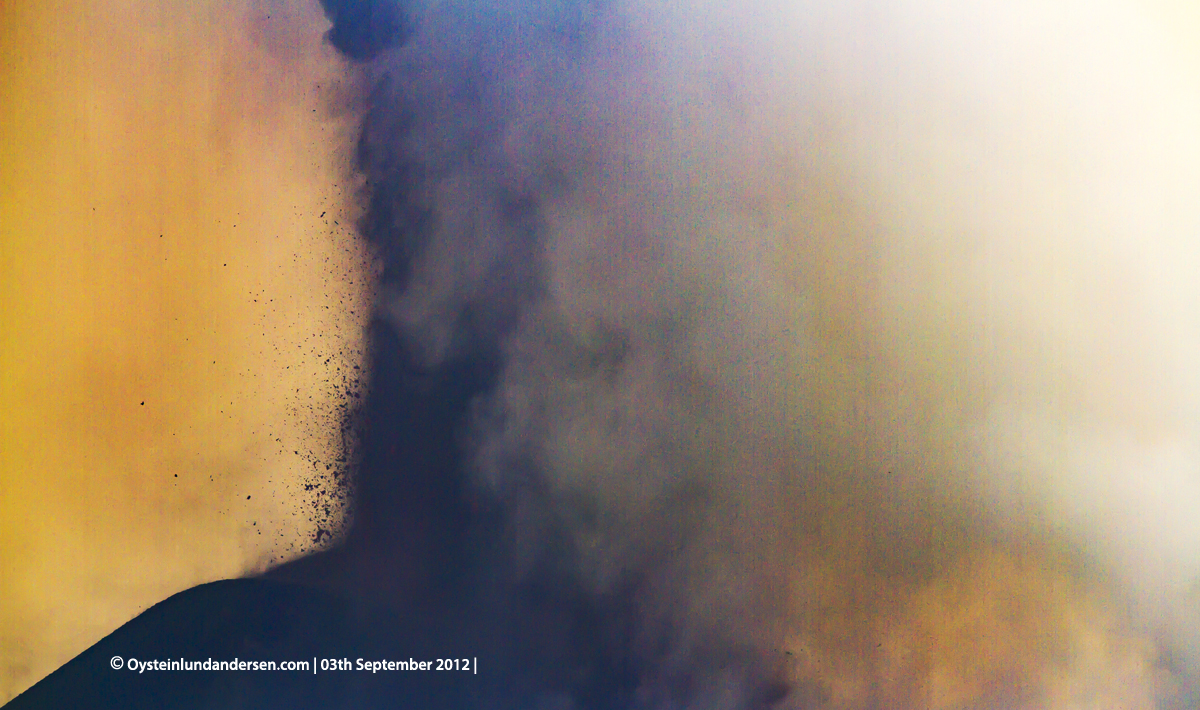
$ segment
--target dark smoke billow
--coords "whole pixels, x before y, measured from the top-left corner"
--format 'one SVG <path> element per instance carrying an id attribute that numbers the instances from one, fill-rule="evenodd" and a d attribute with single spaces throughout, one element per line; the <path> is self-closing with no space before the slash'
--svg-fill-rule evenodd
<path id="1" fill-rule="evenodd" d="M 513 668 L 541 666 L 544 680 L 523 676 L 535 707 L 1184 708 L 1197 703 L 1200 550 L 1199 295 L 1194 278 L 1200 222 L 1200 96 L 1135 6 L 1028 3 L 703 2 L 685 7 L 645 2 L 328 2 L 331 43 L 357 61 L 371 88 L 357 155 L 369 201 L 361 229 L 381 260 L 375 376 L 356 528 L 347 546 L 381 548 L 412 535 L 429 535 L 423 558 L 358 577 L 365 587 L 402 569 L 421 568 L 475 613 L 530 620 L 512 639 Z"/>

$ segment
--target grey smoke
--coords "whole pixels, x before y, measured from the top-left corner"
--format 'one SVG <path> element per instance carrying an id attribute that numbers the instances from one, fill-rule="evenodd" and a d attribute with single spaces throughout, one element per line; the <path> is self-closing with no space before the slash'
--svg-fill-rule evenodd
<path id="1" fill-rule="evenodd" d="M 1200 279 L 1200 96 L 1133 5 L 1013 2 L 579 2 L 419 2 L 406 5 L 407 42 L 374 50 L 365 71 L 376 86 L 361 148 L 376 202 L 367 228 L 406 271 L 386 282 L 379 307 L 432 367 L 473 350 L 496 350 L 504 358 L 496 388 L 475 402 L 468 433 L 473 487 L 503 503 L 519 571 L 547 556 L 563 557 L 591 595 L 636 589 L 635 656 L 647 663 L 638 702 L 647 707 L 736 708 L 761 700 L 762 678 L 781 673 L 794 687 L 782 704 L 797 707 L 1181 707 L 1195 700 L 1200 654 L 1200 478 Z"/>

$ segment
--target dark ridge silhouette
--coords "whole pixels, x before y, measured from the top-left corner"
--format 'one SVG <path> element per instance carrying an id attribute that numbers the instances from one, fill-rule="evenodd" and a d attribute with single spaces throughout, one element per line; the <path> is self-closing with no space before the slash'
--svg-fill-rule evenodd
<path id="1" fill-rule="evenodd" d="M 345 599 L 307 587 L 262 579 L 240 579 L 202 585 L 170 597 L 118 629 L 5 706 L 17 710 L 49 708 L 153 709 L 168 708 L 306 708 L 395 707 L 395 700 L 402 697 L 406 707 L 480 708 L 484 686 L 495 684 L 495 677 L 463 671 L 357 671 L 358 660 L 435 660 L 461 657 L 462 639 L 444 625 L 437 626 L 418 616 L 389 619 L 388 635 L 364 633 Z M 155 661 L 223 662 L 296 661 L 308 664 L 299 670 L 153 670 L 128 670 L 134 659 L 140 663 Z M 119 656 L 122 668 L 111 667 Z"/>
<path id="2" fill-rule="evenodd" d="M 283 671 L 130 671 L 127 664 L 137 661 L 301 660 L 297 655 L 301 647 L 318 639 L 323 654 L 349 653 L 351 646 L 345 601 L 315 590 L 263 580 L 227 580 L 199 586 L 175 595 L 149 609 L 84 652 L 5 706 L 17 710 L 52 708 L 186 708 L 222 707 L 221 700 L 230 701 L 225 707 L 325 707 L 344 692 L 349 676 L 325 676 Z M 119 657 L 121 668 L 111 667 Z"/>

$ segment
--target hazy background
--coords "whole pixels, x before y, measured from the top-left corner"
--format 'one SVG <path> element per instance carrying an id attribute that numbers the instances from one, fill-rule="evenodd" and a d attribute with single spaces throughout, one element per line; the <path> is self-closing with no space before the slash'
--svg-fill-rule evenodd
<path id="1" fill-rule="evenodd" d="M 0 368 L 0 703 L 16 694 L 145 608 L 192 584 L 244 573 L 313 547 L 317 530 L 337 523 L 341 505 L 331 475 L 340 452 L 340 412 L 358 375 L 366 299 L 364 258 L 350 232 L 349 146 L 354 134 L 353 101 L 342 63 L 320 40 L 326 25 L 316 2 L 5 2 L 0 5 Z"/>

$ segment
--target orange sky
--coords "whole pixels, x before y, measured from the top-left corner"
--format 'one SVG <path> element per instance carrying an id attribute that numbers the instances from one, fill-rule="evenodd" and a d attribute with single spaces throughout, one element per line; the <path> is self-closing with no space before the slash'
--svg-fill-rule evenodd
<path id="1" fill-rule="evenodd" d="M 338 394 L 360 356 L 366 301 L 364 255 L 351 236 L 348 173 L 355 119 L 344 67 L 320 38 L 326 24 L 316 4 L 251 0 L 27 2 L 0 3 L 0 423 L 0 704 L 151 604 L 199 582 L 236 575 L 312 545 L 311 494 L 302 486 L 336 457 Z"/>

